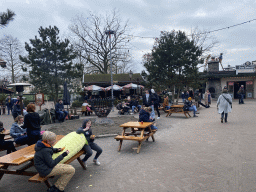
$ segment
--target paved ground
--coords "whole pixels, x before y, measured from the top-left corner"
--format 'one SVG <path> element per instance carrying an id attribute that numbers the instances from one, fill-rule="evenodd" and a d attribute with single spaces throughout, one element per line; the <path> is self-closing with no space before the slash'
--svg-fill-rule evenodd
<path id="1" fill-rule="evenodd" d="M 92 157 L 88 161 L 88 168 L 86 171 L 82 170 L 78 162 L 74 161 L 72 164 L 76 169 L 76 173 L 68 185 L 65 191 L 71 192 L 75 191 L 80 192 L 84 191 L 93 192 L 128 192 L 132 191 L 137 192 L 155 192 L 200 192 L 204 191 L 209 192 L 251 192 L 256 191 L 256 167 L 255 154 L 254 150 L 256 146 L 255 140 L 256 132 L 255 126 L 256 120 L 254 116 L 256 109 L 256 101 L 246 100 L 246 105 L 238 105 L 236 100 L 233 105 L 233 112 L 229 114 L 228 123 L 220 123 L 220 114 L 217 114 L 216 103 L 215 101 L 209 109 L 201 108 L 199 117 L 186 119 L 184 115 L 180 114 L 175 114 L 167 118 L 162 114 L 161 119 L 157 121 L 159 130 L 155 135 L 156 142 L 149 141 L 143 143 L 140 154 L 138 154 L 132 148 L 137 146 L 137 143 L 130 141 L 124 141 L 121 152 L 117 152 L 118 142 L 111 137 L 105 138 L 100 138 L 94 141 L 103 147 L 103 153 L 100 158 L 101 166 L 96 166 L 92 164 Z M 47 187 L 43 184 L 28 183 L 28 177 L 20 176 L 5 175 L 1 180 L 0 191 L 7 192 L 25 191 L 34 192 L 46 191 Z M 8 118 L 0 116 L 0 120 L 7 120 Z M 116 111 L 110 115 L 115 117 Z"/>

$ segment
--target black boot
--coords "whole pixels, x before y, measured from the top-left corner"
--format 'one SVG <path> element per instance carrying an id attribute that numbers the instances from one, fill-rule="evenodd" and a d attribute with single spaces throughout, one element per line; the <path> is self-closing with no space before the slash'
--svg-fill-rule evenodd
<path id="1" fill-rule="evenodd" d="M 46 192 L 58 192 L 60 190 L 54 185 L 52 186 L 46 190 L 48 191 Z"/>
<path id="2" fill-rule="evenodd" d="M 221 118 L 221 123 L 223 123 L 223 118 Z"/>

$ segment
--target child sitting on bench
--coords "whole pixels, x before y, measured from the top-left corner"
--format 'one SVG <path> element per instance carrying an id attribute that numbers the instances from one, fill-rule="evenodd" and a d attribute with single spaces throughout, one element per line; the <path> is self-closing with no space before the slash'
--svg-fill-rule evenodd
<path id="1" fill-rule="evenodd" d="M 65 164 L 58 164 L 64 157 L 68 155 L 69 151 L 68 150 L 63 153 L 53 160 L 52 157 L 53 153 L 57 153 L 63 150 L 60 148 L 53 148 L 52 146 L 56 141 L 56 134 L 52 132 L 48 131 L 45 131 L 42 136 L 42 140 L 40 140 L 36 143 L 35 147 L 34 164 L 36 169 L 41 177 L 48 177 L 53 176 L 60 175 L 60 177 L 52 187 L 50 187 L 47 191 L 51 192 L 55 192 L 64 191 L 64 189 L 70 180 L 73 176 L 75 172 L 75 168 L 71 165 Z"/>
<path id="2" fill-rule="evenodd" d="M 14 146 L 13 141 L 5 141 L 4 139 L 5 135 L 3 134 L 1 134 L 4 130 L 5 132 L 5 128 L 3 128 L 3 124 L 0 120 L 0 148 L 1 149 L 7 150 L 7 154 L 11 153 L 12 152 L 16 151 L 15 147 Z"/>
<path id="3" fill-rule="evenodd" d="M 150 119 L 150 113 L 152 110 L 152 108 L 150 107 L 145 107 L 141 109 L 139 113 L 139 122 L 152 122 L 154 121 Z M 158 129 L 155 125 L 151 125 L 151 130 L 156 130 Z M 146 128 L 145 131 L 148 131 Z"/>

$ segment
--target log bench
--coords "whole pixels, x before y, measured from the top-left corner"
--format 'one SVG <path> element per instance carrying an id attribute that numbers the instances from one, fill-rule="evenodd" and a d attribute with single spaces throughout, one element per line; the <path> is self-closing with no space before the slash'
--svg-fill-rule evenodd
<path id="1" fill-rule="evenodd" d="M 30 182 L 38 183 L 42 183 L 44 182 L 47 186 L 48 187 L 49 187 L 50 189 L 51 185 L 48 180 L 49 177 L 43 177 L 39 176 L 39 173 L 35 175 L 28 180 Z M 85 171 L 86 169 L 86 168 L 82 161 L 80 157 L 83 153 L 84 155 L 84 150 L 79 151 L 76 155 L 75 155 L 64 163 L 65 164 L 69 164 L 76 159 L 77 159 L 80 164 Z"/>

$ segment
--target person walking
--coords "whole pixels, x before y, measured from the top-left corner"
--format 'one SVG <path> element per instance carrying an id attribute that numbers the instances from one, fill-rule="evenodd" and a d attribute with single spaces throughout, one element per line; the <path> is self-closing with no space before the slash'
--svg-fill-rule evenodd
<path id="1" fill-rule="evenodd" d="M 12 98 L 10 97 L 12 96 L 8 96 L 6 99 L 6 104 L 8 112 L 8 114 L 9 116 L 11 111 L 12 113 L 12 110 L 14 102 Z"/>
<path id="2" fill-rule="evenodd" d="M 245 92 L 244 87 L 244 85 L 240 85 L 242 86 L 240 87 L 238 92 L 237 92 L 239 95 L 239 104 L 244 104 L 244 100 L 243 102 Z"/>
<path id="3" fill-rule="evenodd" d="M 228 113 L 232 111 L 232 98 L 229 93 L 228 95 L 228 90 L 225 88 L 224 88 L 221 95 L 219 97 L 217 101 L 217 105 L 218 113 L 221 114 L 221 123 L 223 123 L 223 119 L 225 118 L 225 123 L 227 123 L 227 121 Z"/>
<path id="4" fill-rule="evenodd" d="M 205 103 L 206 106 L 209 107 L 210 107 L 211 101 L 211 95 L 208 89 L 205 93 L 204 97 Z"/>
<path id="5" fill-rule="evenodd" d="M 157 119 L 160 119 L 160 113 L 158 108 L 159 104 L 159 98 L 157 94 L 158 93 L 155 93 L 154 89 L 151 89 L 151 94 L 153 106 L 152 111 L 153 111 L 155 107 L 155 111 L 156 110 L 158 115 Z"/>
<path id="6" fill-rule="evenodd" d="M 147 107 L 151 106 L 152 102 L 151 98 L 151 94 L 150 96 L 148 89 L 147 91 L 146 89 L 145 94 L 143 97 L 143 104 L 146 108 Z"/>

